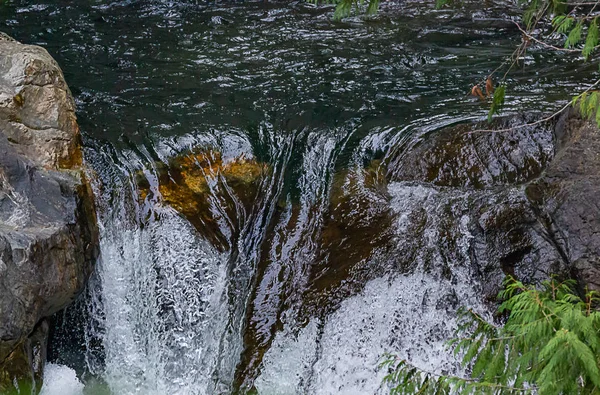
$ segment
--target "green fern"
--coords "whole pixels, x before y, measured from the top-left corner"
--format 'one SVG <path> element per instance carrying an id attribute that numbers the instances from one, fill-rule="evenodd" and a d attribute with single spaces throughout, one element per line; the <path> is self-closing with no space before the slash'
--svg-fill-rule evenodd
<path id="1" fill-rule="evenodd" d="M 580 20 L 575 26 L 569 33 L 565 42 L 565 48 L 569 48 L 574 47 L 582 40 L 583 26 L 583 24 Z"/>
<path id="2" fill-rule="evenodd" d="M 570 104 L 574 107 L 578 109 L 582 117 L 586 119 L 594 120 L 600 128 L 600 91 L 591 91 L 589 92 L 585 92 L 579 95 L 574 97 Z"/>
<path id="3" fill-rule="evenodd" d="M 588 31 L 583 50 L 582 51 L 584 58 L 587 60 L 595 48 L 598 44 L 599 40 L 599 30 L 597 22 L 597 18 L 594 18 L 588 29 Z"/>
<path id="4" fill-rule="evenodd" d="M 569 32 L 573 26 L 575 19 L 571 17 L 564 15 L 558 15 L 553 19 L 552 24 L 555 28 L 558 33 L 565 34 Z"/>
<path id="5" fill-rule="evenodd" d="M 457 355 L 462 355 L 462 362 L 470 371 L 470 377 L 445 376 L 419 370 L 405 361 L 396 359 L 388 355 L 382 366 L 389 370 L 383 382 L 390 388 L 390 394 L 531 394 L 548 395 L 571 394 L 589 395 L 600 393 L 600 314 L 593 308 L 599 303 L 595 292 L 588 292 L 583 300 L 576 295 L 574 281 L 559 282 L 554 279 L 543 283 L 541 289 L 525 285 L 509 276 L 504 284 L 504 289 L 498 296 L 504 301 L 499 308 L 499 313 L 507 315 L 505 326 L 496 326 L 470 310 L 461 310 L 462 321 L 457 332 L 458 337 L 448 343 Z"/>

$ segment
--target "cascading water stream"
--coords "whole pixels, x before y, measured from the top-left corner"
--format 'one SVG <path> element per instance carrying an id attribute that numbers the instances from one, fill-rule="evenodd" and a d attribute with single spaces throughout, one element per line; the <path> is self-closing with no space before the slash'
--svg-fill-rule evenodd
<path id="1" fill-rule="evenodd" d="M 487 107 L 464 97 L 471 86 L 497 67 L 522 39 L 510 21 L 515 11 L 501 3 L 485 9 L 468 4 L 457 12 L 436 11 L 420 1 L 384 6 L 377 19 L 331 22 L 329 11 L 304 3 L 257 2 L 209 5 L 183 1 L 118 1 L 82 0 L 76 4 L 40 4 L 11 0 L 0 11 L 6 18 L 6 31 L 21 41 L 44 45 L 60 63 L 77 102 L 88 162 L 93 170 L 101 231 L 101 259 L 84 297 L 57 321 L 44 395 L 66 395 L 67 380 L 74 395 L 83 391 L 71 367 L 90 392 L 93 387 L 112 394 L 222 394 L 255 390 L 261 394 L 354 394 L 385 393 L 377 365 L 383 352 L 395 353 L 428 370 L 455 372 L 458 365 L 442 351 L 456 324 L 456 309 L 464 304 L 484 312 L 473 262 L 472 201 L 488 198 L 482 191 L 459 191 L 392 179 L 388 167 L 439 128 L 486 115 Z M 514 97 L 507 97 L 506 112 L 551 106 L 590 74 L 589 66 L 558 56 L 547 59 L 533 48 L 525 57 L 525 64 L 545 64 L 545 75 L 527 68 L 514 75 Z M 250 183 L 234 171 L 236 167 L 252 173 Z M 517 194 L 507 188 L 506 201 Z"/>

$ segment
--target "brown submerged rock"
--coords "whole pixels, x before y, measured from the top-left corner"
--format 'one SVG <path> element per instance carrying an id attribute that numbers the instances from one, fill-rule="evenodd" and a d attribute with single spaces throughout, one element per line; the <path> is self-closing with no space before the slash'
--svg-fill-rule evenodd
<path id="1" fill-rule="evenodd" d="M 40 389 L 45 357 L 47 326 L 44 319 L 67 306 L 84 287 L 99 251 L 96 218 L 92 192 L 82 166 L 81 139 L 76 121 L 74 102 L 58 65 L 43 48 L 19 43 L 2 34 L 0 40 L 0 394 L 16 390 L 13 384 Z"/>
<path id="2" fill-rule="evenodd" d="M 235 228 L 252 208 L 261 178 L 268 170 L 268 166 L 253 159 L 240 157 L 225 161 L 219 151 L 207 150 L 187 153 L 171 158 L 166 164 L 157 163 L 159 182 L 158 189 L 162 198 L 162 203 L 169 205 L 187 218 L 189 222 L 217 248 L 222 251 L 228 250 L 239 229 Z M 140 199 L 145 200 L 151 191 L 146 179 L 138 183 L 141 187 L 139 194 Z M 216 209 L 211 199 L 220 199 L 220 206 L 225 208 L 224 212 Z"/>

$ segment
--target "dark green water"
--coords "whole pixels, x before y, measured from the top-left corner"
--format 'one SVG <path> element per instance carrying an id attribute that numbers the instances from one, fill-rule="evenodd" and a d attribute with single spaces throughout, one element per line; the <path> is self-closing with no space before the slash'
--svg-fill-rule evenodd
<path id="1" fill-rule="evenodd" d="M 56 361 L 103 378 L 115 394 L 211 394 L 251 388 L 263 369 L 263 356 L 273 345 L 275 336 L 289 326 L 312 328 L 307 322 L 333 312 L 341 300 L 358 292 L 344 281 L 363 284 L 376 274 L 348 274 L 344 260 L 370 260 L 368 245 L 379 237 L 378 231 L 387 214 L 367 212 L 364 234 L 327 233 L 331 187 L 344 171 L 370 163 L 444 125 L 487 116 L 487 105 L 468 95 L 472 85 L 481 81 L 510 55 L 522 38 L 510 20 L 521 13 L 505 4 L 481 2 L 452 10 L 435 10 L 430 2 L 385 3 L 377 17 L 331 21 L 332 7 L 318 9 L 303 2 L 259 2 L 213 3 L 174 1 L 73 1 L 35 2 L 9 0 L 0 6 L 0 29 L 22 42 L 42 45 L 57 59 L 74 94 L 88 159 L 103 185 L 98 195 L 103 234 L 103 262 L 97 273 L 101 328 L 72 336 L 89 341 L 61 354 Z M 157 177 L 151 163 L 187 150 L 217 148 L 227 159 L 244 154 L 266 163 L 273 172 L 262 180 L 253 207 L 245 208 L 229 189 L 226 203 L 217 185 L 210 191 L 213 212 L 230 249 L 216 251 L 177 216 L 161 207 L 159 198 L 136 204 L 134 179 L 142 172 L 154 186 Z M 506 113 L 521 111 L 550 112 L 562 105 L 572 92 L 592 81 L 597 66 L 532 48 L 509 77 Z M 296 393 L 333 393 L 307 382 L 294 386 Z M 102 349 L 99 366 L 83 367 L 95 349 Z M 350 208 L 348 217 L 370 210 L 366 205 Z M 327 255 L 319 242 L 324 238 L 333 252 Z M 263 388 L 272 388 L 273 380 L 263 379 Z M 305 376 L 317 383 L 317 372 Z M 372 388 L 372 382 L 355 388 Z"/>
<path id="2" fill-rule="evenodd" d="M 417 120 L 441 117 L 447 119 L 484 114 L 485 109 L 476 101 L 465 99 L 471 86 L 482 79 L 502 62 L 520 40 L 518 32 L 506 19 L 517 13 L 504 11 L 502 5 L 481 10 L 434 11 L 428 3 L 389 4 L 380 15 L 369 21 L 331 22 L 331 8 L 317 10 L 301 2 L 202 3 L 167 1 L 84 1 L 44 2 L 9 1 L 0 8 L 0 28 L 23 42 L 42 45 L 57 59 L 77 100 L 80 123 L 85 136 L 119 146 L 123 144 L 143 144 L 161 137 L 229 130 L 247 133 L 266 121 L 282 133 L 290 133 L 303 128 L 333 128 L 351 120 L 359 122 L 362 137 L 375 127 L 401 127 Z M 523 71 L 515 73 L 509 83 L 509 109 L 528 107 L 538 110 L 548 110 L 547 99 L 550 103 L 590 77 L 581 73 L 585 66 L 534 50 L 525 58 Z"/>

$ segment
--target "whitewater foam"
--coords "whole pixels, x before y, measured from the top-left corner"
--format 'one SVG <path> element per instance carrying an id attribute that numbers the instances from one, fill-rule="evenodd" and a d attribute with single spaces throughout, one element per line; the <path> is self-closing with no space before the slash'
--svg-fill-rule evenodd
<path id="1" fill-rule="evenodd" d="M 40 395 L 83 395 L 84 385 L 77 377 L 76 372 L 67 366 L 49 363 L 45 365 L 44 376 L 44 382 L 41 390 Z"/>

